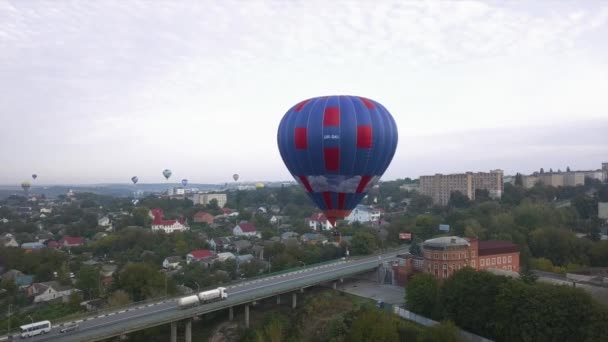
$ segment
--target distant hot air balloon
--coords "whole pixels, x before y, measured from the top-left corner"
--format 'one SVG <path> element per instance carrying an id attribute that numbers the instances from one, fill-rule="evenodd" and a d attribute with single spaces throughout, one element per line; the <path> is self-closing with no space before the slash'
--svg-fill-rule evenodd
<path id="1" fill-rule="evenodd" d="M 281 120 L 278 131 L 278 145 L 283 161 L 298 183 L 303 186 L 314 203 L 322 210 L 329 221 L 334 225 L 336 220 L 346 217 L 365 196 L 369 188 L 377 182 L 389 165 L 394 155 L 398 140 L 397 128 L 393 117 L 380 103 L 366 98 L 354 96 L 330 96 L 309 99 L 301 102 L 290 109 Z"/>
<path id="2" fill-rule="evenodd" d="M 186 179 L 182 179 L 182 181 L 181 182 L 184 187 L 188 184 L 188 180 Z"/>
<path id="3" fill-rule="evenodd" d="M 263 188 L 265 187 L 264 183 L 256 183 L 255 186 L 256 188 L 261 189 L 259 188 Z"/>
<path id="4" fill-rule="evenodd" d="M 232 176 L 235 182 L 238 181 L 239 177 L 239 174 L 235 174 L 237 173 L 233 174 L 233 176 Z"/>
<path id="5" fill-rule="evenodd" d="M 172 171 L 168 169 L 164 169 L 162 173 L 164 177 L 168 180 L 172 174 Z"/>
<path id="6" fill-rule="evenodd" d="M 37 176 L 37 174 L 32 174 L 32 176 L 31 176 L 33 180 L 36 180 Z"/>
<path id="7" fill-rule="evenodd" d="M 30 182 L 26 181 L 22 182 L 21 185 L 22 189 L 26 192 L 30 189 L 31 185 Z"/>
<path id="8" fill-rule="evenodd" d="M 133 184 L 137 184 L 138 180 L 138 177 L 137 176 L 133 176 L 132 178 L 131 176 L 131 182 L 132 180 Z"/>

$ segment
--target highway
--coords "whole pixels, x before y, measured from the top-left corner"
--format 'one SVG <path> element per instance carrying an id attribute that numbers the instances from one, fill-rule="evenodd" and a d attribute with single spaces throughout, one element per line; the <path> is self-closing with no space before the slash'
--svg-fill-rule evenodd
<path id="1" fill-rule="evenodd" d="M 51 333 L 27 339 L 31 341 L 91 341 L 103 339 L 175 321 L 218 310 L 226 309 L 230 307 L 251 302 L 276 295 L 290 292 L 303 288 L 349 276 L 354 274 L 372 270 L 377 267 L 379 263 L 393 259 L 398 254 L 406 252 L 405 249 L 384 254 L 355 259 L 340 260 L 333 263 L 314 265 L 287 273 L 272 275 L 227 286 L 228 299 L 188 309 L 177 309 L 177 298 L 136 306 L 75 321 L 79 326 L 78 330 L 66 333 L 59 333 L 62 325 L 53 327 Z"/>

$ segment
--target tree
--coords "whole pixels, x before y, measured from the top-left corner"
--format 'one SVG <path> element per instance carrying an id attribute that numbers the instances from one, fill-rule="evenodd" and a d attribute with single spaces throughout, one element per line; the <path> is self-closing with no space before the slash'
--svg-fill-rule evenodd
<path id="1" fill-rule="evenodd" d="M 129 263 L 123 267 L 119 274 L 118 284 L 120 288 L 131 294 L 134 301 L 138 301 L 159 296 L 165 293 L 165 276 L 162 274 L 149 264 L 143 263 Z M 172 289 L 167 289 L 174 293 L 174 285 L 171 281 Z"/>
<path id="2" fill-rule="evenodd" d="M 567 172 L 571 172 L 571 170 L 569 166 L 567 166 L 566 171 Z"/>
<path id="3" fill-rule="evenodd" d="M 122 290 L 118 290 L 114 292 L 113 292 L 108 299 L 108 305 L 111 307 L 117 307 L 124 306 L 130 303 L 131 301 L 128 294 L 124 291 Z"/>
<path id="4" fill-rule="evenodd" d="M 95 298 L 99 296 L 100 282 L 100 277 L 99 272 L 96 267 L 88 265 L 82 265 L 77 275 L 77 280 L 75 285 L 78 289 L 82 290 L 85 295 L 85 298 L 88 300 Z"/>
<path id="5" fill-rule="evenodd" d="M 415 238 L 414 238 L 411 244 L 409 249 L 411 254 L 417 256 L 423 256 L 423 252 L 421 247 L 419 243 L 420 241 L 419 239 Z"/>
<path id="6" fill-rule="evenodd" d="M 68 304 L 72 310 L 77 311 L 81 309 L 80 304 L 83 300 L 83 298 L 82 293 L 78 292 L 79 291 L 75 291 L 71 293 L 69 297 Z"/>
<path id="7" fill-rule="evenodd" d="M 406 307 L 411 311 L 425 316 L 431 318 L 436 318 L 439 314 L 439 298 L 440 288 L 438 280 L 430 274 L 426 273 L 419 273 L 412 278 L 407 284 L 406 289 Z"/>
<path id="8" fill-rule="evenodd" d="M 455 326 L 453 322 L 449 321 L 444 321 L 439 324 L 435 325 L 424 330 L 420 337 L 418 339 L 419 342 L 442 342 L 446 341 L 455 342 L 465 342 L 464 338 L 459 334 L 459 329 Z"/>
<path id="9" fill-rule="evenodd" d="M 456 208 L 466 208 L 470 206 L 470 199 L 460 191 L 452 191 L 450 195 L 450 200 L 449 198 L 448 206 Z"/>
<path id="10" fill-rule="evenodd" d="M 497 314 L 494 303 L 494 298 L 498 295 L 501 285 L 508 279 L 504 277 L 498 277 L 484 271 L 477 271 L 469 267 L 465 267 L 455 273 L 445 281 L 440 293 L 440 302 L 442 305 L 442 318 L 452 320 L 461 328 L 466 330 L 475 332 L 483 336 L 493 336 L 494 328 L 494 321 L 492 318 Z"/>
<path id="11" fill-rule="evenodd" d="M 70 275 L 70 270 L 67 262 L 64 262 L 61 267 L 57 273 L 57 281 L 62 285 L 67 285 L 71 284 Z"/>
<path id="12" fill-rule="evenodd" d="M 377 244 L 376 239 L 371 233 L 362 231 L 357 233 L 353 236 L 352 243 L 352 250 L 353 254 L 360 255 L 364 255 L 373 253 L 377 248 Z"/>
<path id="13" fill-rule="evenodd" d="M 176 243 L 176 247 L 175 248 L 176 252 L 180 255 L 184 255 L 189 252 L 187 251 L 189 250 L 188 245 L 183 239 L 179 239 Z"/>
<path id="14" fill-rule="evenodd" d="M 359 342 L 366 342 L 370 341 L 379 342 L 389 342 L 398 341 L 399 337 L 396 322 L 391 314 L 375 309 L 363 309 L 357 316 L 357 317 L 353 322 L 351 332 L 348 341 Z"/>
<path id="15" fill-rule="evenodd" d="M 522 174 L 518 172 L 515 177 L 515 183 L 514 181 L 515 186 L 523 187 L 523 178 Z"/>

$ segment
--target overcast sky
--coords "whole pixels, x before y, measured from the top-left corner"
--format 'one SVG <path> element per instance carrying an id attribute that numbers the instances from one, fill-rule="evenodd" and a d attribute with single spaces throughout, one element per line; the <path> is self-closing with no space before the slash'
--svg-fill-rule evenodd
<path id="1" fill-rule="evenodd" d="M 608 1 L 428 2 L 402 1 L 209 1 L 0 1 L 0 184 L 18 183 L 37 172 L 40 184 L 126 182 L 136 174 L 142 183 L 163 182 L 162 169 L 172 168 L 174 181 L 186 177 L 192 182 L 228 182 L 236 171 L 243 181 L 291 179 L 275 145 L 279 120 L 291 106 L 308 97 L 337 94 L 362 95 L 382 103 L 395 116 L 400 136 L 397 152 L 383 179 L 414 177 L 425 174 L 503 169 L 508 173 L 554 168 L 597 169 L 608 157 Z"/>

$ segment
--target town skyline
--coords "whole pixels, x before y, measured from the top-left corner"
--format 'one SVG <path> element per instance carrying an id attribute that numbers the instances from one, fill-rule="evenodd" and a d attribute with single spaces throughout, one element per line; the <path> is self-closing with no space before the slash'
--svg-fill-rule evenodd
<path id="1" fill-rule="evenodd" d="M 585 170 L 606 159 L 608 140 L 607 99 L 601 90 L 608 88 L 608 50 L 602 40 L 608 33 L 608 6 L 605 2 L 520 4 L 492 2 L 383 2 L 379 4 L 313 2 L 280 4 L 262 1 L 251 3 L 229 2 L 204 4 L 191 2 L 158 6 L 127 2 L 79 3 L 29 1 L 0 3 L 0 93 L 0 164 L 0 184 L 16 184 L 28 179 L 33 172 L 41 175 L 37 183 L 122 183 L 137 174 L 142 180 L 161 179 L 161 170 L 171 168 L 175 178 L 187 178 L 192 182 L 229 183 L 233 173 L 241 174 L 242 180 L 291 179 L 279 155 L 276 138 L 280 118 L 297 102 L 317 95 L 348 94 L 366 96 L 384 105 L 395 117 L 400 140 L 392 163 L 382 178 L 386 180 L 427 174 L 503 168 L 507 172 L 529 172 L 542 166 L 557 168 L 564 160 Z"/>

